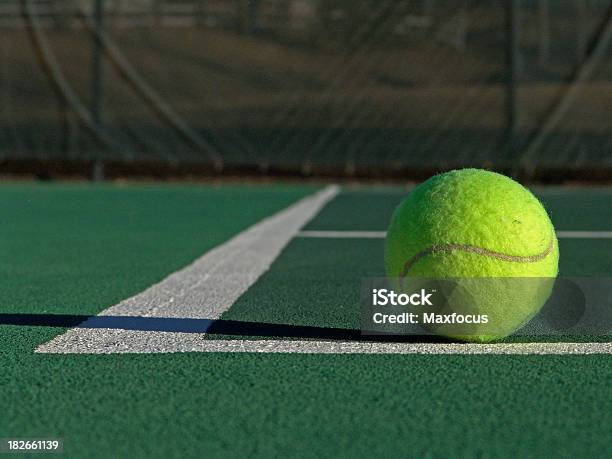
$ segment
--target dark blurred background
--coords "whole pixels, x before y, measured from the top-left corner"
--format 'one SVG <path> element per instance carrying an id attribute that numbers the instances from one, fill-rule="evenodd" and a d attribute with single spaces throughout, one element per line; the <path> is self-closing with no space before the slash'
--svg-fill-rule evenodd
<path id="1" fill-rule="evenodd" d="M 66 175 L 87 175 L 95 179 L 133 175 L 158 176 L 262 175 L 400 178 L 418 178 L 446 169 L 469 166 L 486 167 L 535 181 L 604 180 L 612 179 L 612 0 L 227 0 L 0 0 L 0 174 L 35 174 L 42 178 Z"/>

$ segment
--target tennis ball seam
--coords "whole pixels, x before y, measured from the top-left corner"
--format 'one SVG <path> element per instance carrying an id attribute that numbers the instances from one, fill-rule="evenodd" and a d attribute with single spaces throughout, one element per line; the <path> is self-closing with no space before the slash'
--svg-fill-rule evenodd
<path id="1" fill-rule="evenodd" d="M 400 277 L 405 277 L 414 264 L 424 257 L 437 253 L 450 253 L 454 251 L 461 251 L 489 257 L 508 262 L 523 263 L 532 263 L 540 261 L 546 258 L 554 250 L 554 234 L 547 248 L 542 252 L 538 254 L 527 256 L 523 256 L 506 254 L 481 247 L 467 244 L 457 244 L 453 243 L 443 244 L 436 244 L 419 252 L 406 261 L 401 272 Z"/>

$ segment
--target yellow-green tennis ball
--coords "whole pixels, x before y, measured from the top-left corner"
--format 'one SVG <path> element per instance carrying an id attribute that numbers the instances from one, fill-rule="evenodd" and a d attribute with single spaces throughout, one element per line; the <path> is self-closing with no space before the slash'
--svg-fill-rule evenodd
<path id="1" fill-rule="evenodd" d="M 488 324 L 474 324 L 458 335 L 453 327 L 437 327 L 436 333 L 466 341 L 489 341 L 507 336 L 519 328 L 538 312 L 550 294 L 553 282 L 558 272 L 558 243 L 553 226 L 544 207 L 529 190 L 504 175 L 477 169 L 462 169 L 434 176 L 415 188 L 394 212 L 385 241 L 385 265 L 387 277 L 405 279 L 458 279 L 464 288 L 456 289 L 468 293 L 459 296 L 464 301 L 470 297 L 470 305 L 461 304 L 459 309 L 489 315 Z M 490 282 L 469 281 L 472 277 L 497 279 Z M 533 282 L 514 279 L 503 282 L 503 278 L 534 278 Z"/>

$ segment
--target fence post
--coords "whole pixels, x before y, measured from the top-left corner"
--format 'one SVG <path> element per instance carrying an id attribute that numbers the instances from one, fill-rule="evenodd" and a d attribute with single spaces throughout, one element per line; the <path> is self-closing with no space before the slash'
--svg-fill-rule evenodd
<path id="1" fill-rule="evenodd" d="M 259 0 L 242 0 L 241 4 L 242 28 L 243 33 L 247 35 L 251 35 L 255 34 L 258 30 L 258 26 Z"/>
<path id="2" fill-rule="evenodd" d="M 517 0 L 506 0 L 505 24 L 506 32 L 505 73 L 506 71 L 505 107 L 506 139 L 508 150 L 510 156 L 514 156 L 517 152 L 515 151 L 516 143 L 516 132 L 518 112 L 517 99 L 517 93 L 516 89 L 518 76 L 517 68 L 518 60 L 518 43 Z"/>
<path id="3" fill-rule="evenodd" d="M 92 83 L 91 92 L 92 90 L 91 113 L 94 124 L 99 125 L 103 122 L 103 101 L 104 97 L 103 76 L 103 45 L 99 37 L 99 33 L 94 33 L 93 36 L 94 41 L 92 55 Z M 104 180 L 104 164 L 100 147 L 96 147 L 95 156 L 90 173 L 92 181 L 100 181 Z M 104 0 L 94 0 L 93 18 L 94 26 L 97 32 L 103 32 L 104 6 Z"/>
<path id="4" fill-rule="evenodd" d="M 162 0 L 153 0 L 151 7 L 152 18 L 152 22 L 154 26 L 161 26 L 163 22 L 164 13 L 163 9 Z"/>
<path id="5" fill-rule="evenodd" d="M 539 0 L 538 10 L 539 8 L 539 39 L 538 43 L 539 61 L 540 66 L 544 67 L 548 65 L 550 56 L 550 36 L 551 32 L 550 27 L 550 9 L 549 0 Z"/>
<path id="6" fill-rule="evenodd" d="M 588 32 L 587 9 L 587 5 L 585 0 L 575 0 L 576 8 L 576 19 L 577 35 L 576 39 L 577 45 L 576 44 L 577 64 L 582 65 L 587 54 L 588 42 Z"/>

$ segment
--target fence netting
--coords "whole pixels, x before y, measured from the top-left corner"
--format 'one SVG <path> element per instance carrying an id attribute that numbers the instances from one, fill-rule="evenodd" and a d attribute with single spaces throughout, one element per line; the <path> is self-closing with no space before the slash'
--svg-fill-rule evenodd
<path id="1" fill-rule="evenodd" d="M 607 0 L 317 0 L 212 0 L 190 1 L 132 0 L 0 0 L 0 158 L 4 161 L 22 160 L 139 163 L 204 166 L 216 171 L 364 174 L 402 174 L 417 170 L 472 166 L 526 171 L 571 169 L 586 176 L 594 170 L 612 169 L 612 37 L 611 2 Z"/>

